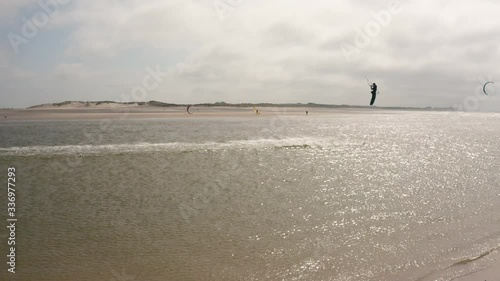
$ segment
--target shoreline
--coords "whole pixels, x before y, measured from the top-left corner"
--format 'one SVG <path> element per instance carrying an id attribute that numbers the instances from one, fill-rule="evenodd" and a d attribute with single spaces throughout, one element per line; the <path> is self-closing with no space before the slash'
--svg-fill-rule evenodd
<path id="1" fill-rule="evenodd" d="M 255 114 L 252 108 L 234 107 L 213 107 L 191 108 L 191 114 L 187 113 L 186 108 L 180 107 L 161 108 L 153 107 L 146 108 L 120 108 L 110 109 L 94 108 L 84 109 L 80 108 L 34 109 L 0 109 L 0 121 L 7 121 L 60 120 L 97 119 L 141 119 L 164 118 L 181 118 L 216 117 L 245 117 L 250 118 L 281 115 L 279 116 L 329 116 L 341 114 L 403 114 L 412 112 L 413 111 L 393 110 L 389 110 L 374 108 L 361 109 L 345 108 L 316 108 L 266 107 L 259 110 L 259 115 Z"/>

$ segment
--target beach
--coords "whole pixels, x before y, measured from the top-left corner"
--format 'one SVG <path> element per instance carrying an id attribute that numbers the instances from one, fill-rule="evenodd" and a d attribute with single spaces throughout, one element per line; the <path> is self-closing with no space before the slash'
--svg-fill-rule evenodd
<path id="1" fill-rule="evenodd" d="M 498 280 L 498 248 L 500 244 L 498 206 L 500 202 L 498 187 L 500 115 L 492 113 L 466 113 L 369 109 L 287 108 L 259 108 L 259 116 L 251 108 L 209 107 L 192 107 L 189 115 L 184 107 L 158 108 L 133 108 L 50 108 L 2 110 L 0 152 L 2 171 L 15 166 L 18 184 L 19 212 L 18 250 L 19 261 L 16 275 L 8 275 L 9 280 L 35 281 L 146 280 L 319 280 L 452 281 Z M 0 279 L 8 278 L 5 271 L 0 273 Z"/>
<path id="2" fill-rule="evenodd" d="M 184 106 L 170 107 L 146 107 L 131 106 L 109 107 L 97 106 L 86 108 L 79 106 L 64 106 L 60 107 L 52 106 L 44 106 L 39 108 L 27 109 L 0 109 L 0 118 L 12 120 L 52 120 L 85 119 L 130 119 L 163 118 L 210 117 L 255 117 L 256 115 L 252 107 L 219 107 L 215 106 L 207 107 L 190 107 L 190 115 Z M 300 107 L 265 107 L 260 109 L 259 116 L 273 116 L 280 115 L 299 116 L 306 115 L 306 111 L 312 115 L 345 114 L 352 114 L 369 112 L 374 113 L 380 113 L 388 111 L 380 109 L 373 110 L 358 108 L 322 108 Z"/>
<path id="3" fill-rule="evenodd" d="M 500 54 L 498 41 L 500 1 L 310 1 L 177 0 L 123 1 L 11 0 L 0 3 L 0 27 L 4 35 L 0 50 L 0 175 L 1 189 L 0 281 L 500 281 Z"/>

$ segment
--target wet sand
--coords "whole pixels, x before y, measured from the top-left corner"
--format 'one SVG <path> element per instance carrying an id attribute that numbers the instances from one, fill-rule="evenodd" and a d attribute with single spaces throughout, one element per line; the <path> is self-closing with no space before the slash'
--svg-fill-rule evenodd
<path id="1" fill-rule="evenodd" d="M 456 279 L 453 281 L 484 281 L 482 280 L 491 281 L 500 281 L 500 262 L 498 262 L 496 266 L 491 267 L 484 270 L 478 271 Z"/>
<path id="2" fill-rule="evenodd" d="M 256 116 L 252 108 L 228 107 L 191 108 L 192 114 L 188 114 L 185 107 L 150 108 L 146 108 L 114 109 L 80 109 L 76 108 L 42 109 L 26 109 L 0 110 L 0 120 L 49 120 L 100 119 L 115 119 L 136 118 L 140 119 L 155 118 L 195 118 L 228 117 L 257 118 L 261 116 L 270 116 L 277 115 L 306 117 L 305 110 L 309 111 L 309 116 L 332 116 L 346 114 L 405 114 L 405 111 L 387 110 L 372 108 L 363 109 L 353 108 L 288 108 L 284 107 L 268 108 L 260 108 L 260 116 Z M 456 281 L 500 281 L 500 262 L 496 262 L 495 266 L 454 279 Z"/>

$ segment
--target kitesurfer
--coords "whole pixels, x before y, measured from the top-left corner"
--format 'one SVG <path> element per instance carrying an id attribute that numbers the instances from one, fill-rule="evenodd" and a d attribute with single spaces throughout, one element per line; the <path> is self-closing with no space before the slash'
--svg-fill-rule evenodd
<path id="1" fill-rule="evenodd" d="M 377 92 L 377 87 L 376 83 L 372 83 L 374 84 L 370 85 L 371 89 L 372 98 L 371 99 L 370 105 L 373 105 L 375 101 Z"/>

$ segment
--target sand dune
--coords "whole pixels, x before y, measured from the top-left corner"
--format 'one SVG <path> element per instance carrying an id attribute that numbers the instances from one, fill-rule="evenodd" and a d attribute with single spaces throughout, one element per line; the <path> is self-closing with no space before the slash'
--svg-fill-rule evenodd
<path id="1" fill-rule="evenodd" d="M 32 106 L 27 109 L 34 110 L 45 110 L 50 109 L 54 110 L 73 109 L 103 109 L 124 108 L 130 108 L 147 107 L 151 105 L 147 104 L 141 105 L 137 102 L 133 103 L 128 103 L 106 102 L 89 102 L 71 101 L 66 102 L 58 103 L 50 103 Z"/>

